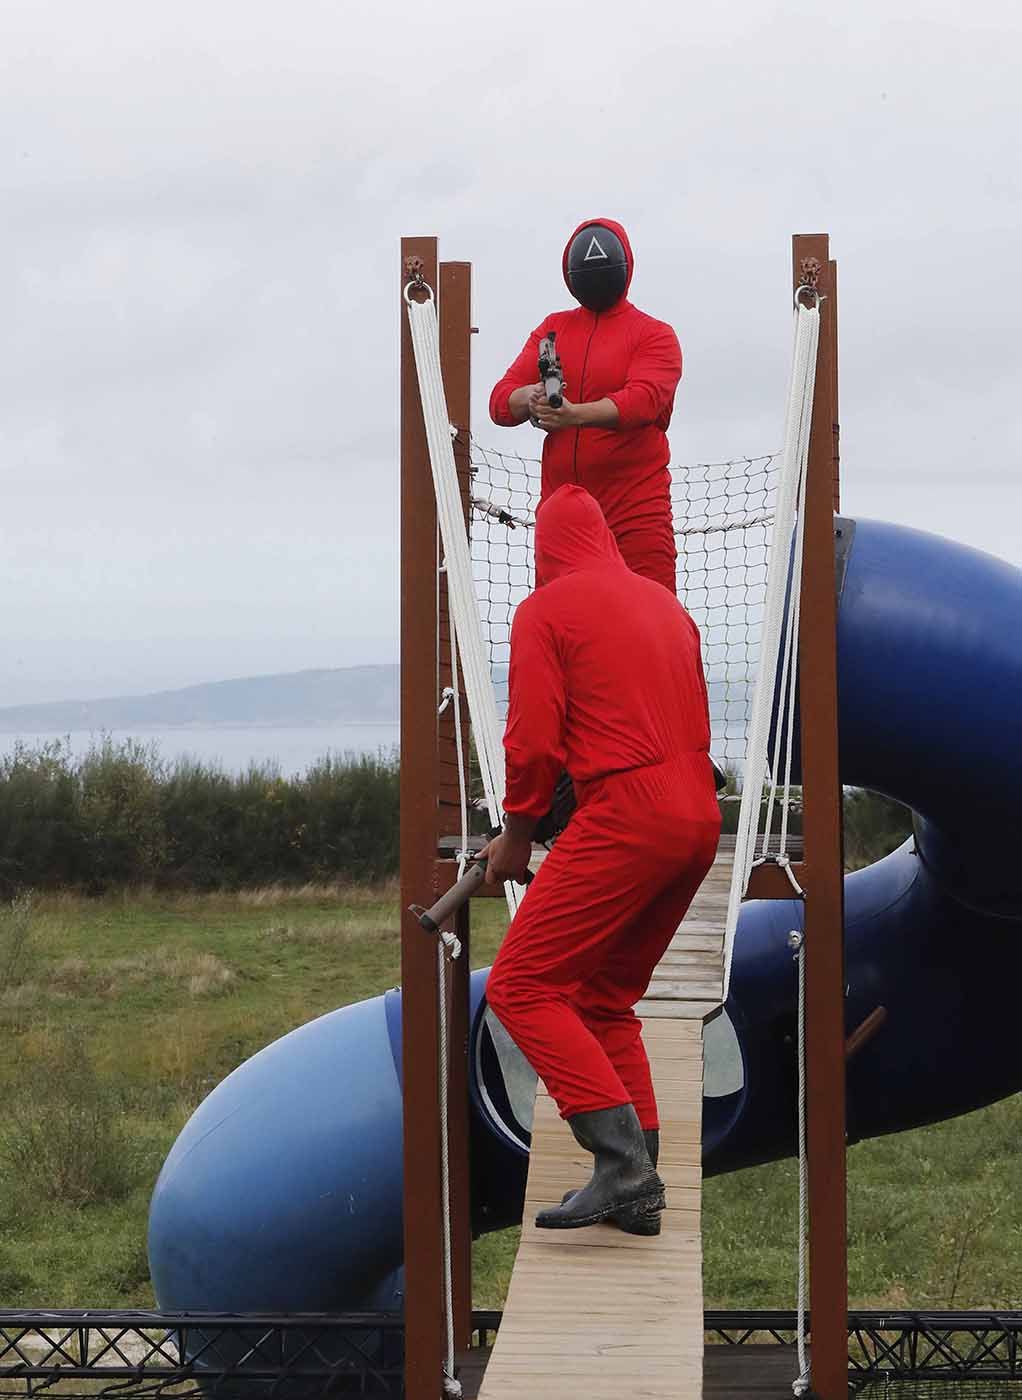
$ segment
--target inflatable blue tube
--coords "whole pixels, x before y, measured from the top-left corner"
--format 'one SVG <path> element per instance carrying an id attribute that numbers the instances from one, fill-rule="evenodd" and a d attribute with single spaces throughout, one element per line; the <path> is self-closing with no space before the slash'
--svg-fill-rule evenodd
<path id="1" fill-rule="evenodd" d="M 1022 970 L 1022 831 L 1016 808 L 1022 775 L 1022 572 L 997 560 L 919 532 L 877 523 L 843 521 L 838 644 L 842 779 L 904 801 L 918 816 L 915 837 L 891 856 L 846 879 L 847 1029 L 851 1031 L 881 1006 L 883 1023 L 848 1065 L 848 1116 L 852 1140 L 892 1132 L 967 1111 L 1022 1088 L 1022 1044 L 1015 1030 L 1016 989 Z M 264 1049 L 227 1078 L 198 1108 L 169 1155 L 154 1192 L 150 1216 L 150 1263 L 157 1298 L 164 1309 L 323 1311 L 401 1306 L 401 1178 L 400 993 L 392 993 L 321 1017 Z M 786 935 L 801 923 L 801 906 L 794 902 L 750 903 L 743 908 L 726 1013 L 708 1027 L 703 1149 L 707 1173 L 720 1172 L 790 1154 L 794 1146 L 795 971 Z M 529 1071 L 485 1006 L 485 972 L 472 976 L 472 1172 L 474 1228 L 481 1233 L 520 1219 L 528 1145 Z"/>

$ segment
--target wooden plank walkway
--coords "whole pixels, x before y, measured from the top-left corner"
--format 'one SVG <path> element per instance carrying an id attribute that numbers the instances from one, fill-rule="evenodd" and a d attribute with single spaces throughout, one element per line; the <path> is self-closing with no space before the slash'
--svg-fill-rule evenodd
<path id="1" fill-rule="evenodd" d="M 537 1094 L 522 1235 L 501 1325 L 479 1392 L 480 1400 L 558 1400 L 578 1394 L 592 1400 L 619 1400 L 623 1396 L 701 1399 L 703 1375 L 703 1316 L 701 1230 L 701 1122 L 703 1071 L 703 1022 L 720 1004 L 724 921 L 731 864 L 731 853 L 722 850 L 638 1008 L 661 1112 L 661 1171 L 668 1199 L 660 1237 L 629 1236 L 609 1225 L 570 1231 L 538 1231 L 533 1223 L 537 1211 L 559 1201 L 566 1190 L 585 1184 L 592 1160 L 577 1144 L 541 1085 Z"/>
<path id="2" fill-rule="evenodd" d="M 682 925 L 654 973 L 647 995 L 635 1008 L 645 1022 L 653 1018 L 691 1018 L 702 1022 L 721 1005 L 723 970 L 723 941 L 734 852 L 721 848 Z"/>

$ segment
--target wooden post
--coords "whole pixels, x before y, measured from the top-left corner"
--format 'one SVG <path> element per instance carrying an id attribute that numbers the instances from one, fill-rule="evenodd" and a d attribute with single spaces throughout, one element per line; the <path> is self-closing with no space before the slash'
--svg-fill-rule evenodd
<path id="1" fill-rule="evenodd" d="M 408 1400 L 435 1400 L 441 1395 L 444 1322 L 439 1113 L 438 1103 L 439 1017 L 436 943 L 407 911 L 409 904 L 428 902 L 432 897 L 437 847 L 436 779 L 437 775 L 437 521 L 429 458 L 406 309 L 401 302 L 401 491 L 400 495 L 401 601 L 400 895 L 402 916 L 401 937 L 405 1307 L 405 1394 Z M 404 238 L 401 243 L 401 290 L 416 265 L 431 288 L 437 289 L 437 243 L 435 238 Z"/>
<path id="2" fill-rule="evenodd" d="M 468 1069 L 470 943 L 470 915 L 467 903 L 459 914 L 456 930 L 462 945 L 462 954 L 452 967 L 451 984 L 449 1079 L 449 1148 L 453 1300 L 455 1343 L 460 1350 L 469 1346 L 471 1331 L 472 1290 L 472 1253 L 469 1149 L 470 1121 Z M 471 327 L 471 264 L 447 262 L 440 265 L 440 343 L 442 371 L 451 422 L 458 430 L 454 448 L 467 530 L 470 504 Z M 457 754 L 453 705 L 440 718 L 438 783 L 440 834 L 461 833 L 461 822 L 458 760 L 468 781 L 469 721 L 463 678 L 459 672 L 462 754 Z M 439 659 L 441 688 L 451 684 L 451 627 L 445 576 L 439 589 L 440 635 Z"/>
<path id="3" fill-rule="evenodd" d="M 844 965 L 842 792 L 838 766 L 836 600 L 833 515 L 837 484 L 835 457 L 836 393 L 836 278 L 826 235 L 802 235 L 793 239 L 794 286 L 812 280 L 821 297 L 821 323 L 806 491 L 803 575 L 800 618 L 799 693 L 802 757 L 805 890 L 807 1117 L 810 1232 L 810 1297 L 813 1389 L 825 1400 L 847 1400 L 847 1266 Z"/>

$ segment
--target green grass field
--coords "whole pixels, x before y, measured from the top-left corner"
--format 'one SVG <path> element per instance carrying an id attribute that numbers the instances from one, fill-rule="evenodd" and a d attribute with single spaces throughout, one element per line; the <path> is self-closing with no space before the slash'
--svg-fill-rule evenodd
<path id="1" fill-rule="evenodd" d="M 152 1306 L 145 1253 L 148 1198 L 162 1159 L 191 1110 L 226 1073 L 268 1042 L 325 1011 L 379 992 L 398 981 L 396 890 L 308 889 L 209 896 L 40 897 L 31 908 L 17 906 L 0 916 L 0 1075 L 7 1109 L 0 1122 L 0 1301 L 5 1306 Z M 850 1268 L 852 1299 L 858 1306 L 1022 1306 L 1017 1260 L 1022 1246 L 1022 1100 L 1017 1097 L 956 1121 L 856 1147 L 850 1153 Z M 796 1192 L 795 1164 L 781 1163 L 710 1180 L 705 1191 L 706 1304 L 721 1307 L 789 1306 L 794 1296 Z M 477 1242 L 475 1295 L 479 1306 L 501 1305 L 518 1232 L 508 1231 Z M 501 900 L 474 905 L 473 964 L 488 964 L 499 942 L 505 916 Z"/>

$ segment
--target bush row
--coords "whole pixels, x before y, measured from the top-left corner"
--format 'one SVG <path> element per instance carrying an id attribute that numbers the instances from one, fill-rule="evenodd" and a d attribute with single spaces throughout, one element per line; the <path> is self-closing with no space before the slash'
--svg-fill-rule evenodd
<path id="1" fill-rule="evenodd" d="M 0 760 L 0 893 L 8 897 L 22 889 L 81 889 L 97 893 L 113 887 L 142 885 L 203 890 L 342 879 L 374 882 L 395 872 L 398 858 L 398 767 L 396 755 L 325 756 L 300 776 L 284 777 L 270 765 L 253 766 L 243 774 L 231 774 L 211 764 L 190 760 L 164 761 L 155 746 L 104 738 L 78 759 L 60 740 L 35 748 L 20 747 Z"/>
<path id="2" fill-rule="evenodd" d="M 240 776 L 192 759 L 165 763 L 154 746 L 105 738 L 79 759 L 59 740 L 33 749 L 21 747 L 0 760 L 0 896 L 9 898 L 19 890 L 68 888 L 99 892 L 113 887 L 146 885 L 195 890 L 231 889 L 270 883 L 303 883 L 342 879 L 371 882 L 394 874 L 398 861 L 398 763 L 396 755 L 324 757 L 300 776 L 285 778 L 271 766 L 253 766 Z M 908 812 L 886 798 L 850 788 L 845 795 L 846 864 L 851 868 L 870 862 L 900 843 L 911 828 Z M 723 804 L 724 831 L 737 827 L 738 803 Z M 801 831 L 801 810 L 791 813 L 791 831 Z M 731 773 L 728 789 L 738 791 L 738 775 Z"/>

